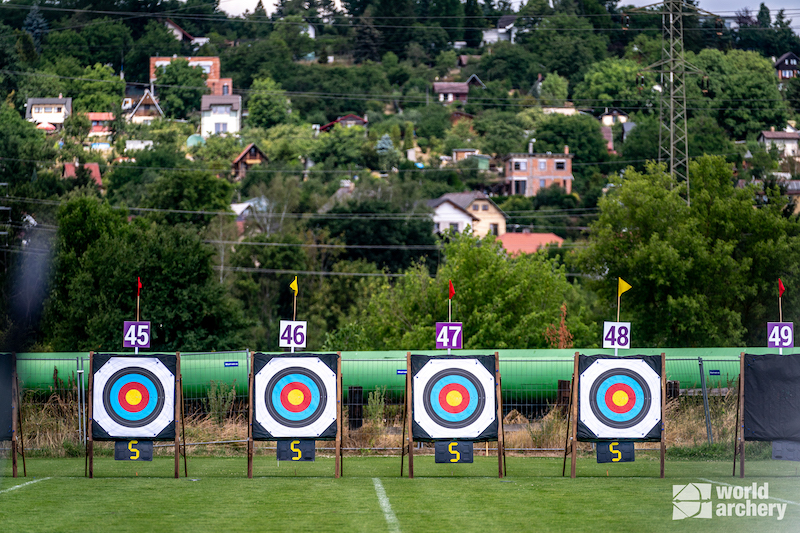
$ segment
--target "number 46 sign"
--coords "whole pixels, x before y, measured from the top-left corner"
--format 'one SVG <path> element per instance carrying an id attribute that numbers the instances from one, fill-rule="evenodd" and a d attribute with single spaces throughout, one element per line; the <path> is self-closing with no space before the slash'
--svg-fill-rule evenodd
<path id="1" fill-rule="evenodd" d="M 279 328 L 279 347 L 284 348 L 305 348 L 306 344 L 307 321 L 295 321 L 281 320 Z"/>
<path id="2" fill-rule="evenodd" d="M 624 349 L 630 349 L 630 343 L 631 327 L 630 322 L 604 322 L 603 337 L 603 348 Z"/>

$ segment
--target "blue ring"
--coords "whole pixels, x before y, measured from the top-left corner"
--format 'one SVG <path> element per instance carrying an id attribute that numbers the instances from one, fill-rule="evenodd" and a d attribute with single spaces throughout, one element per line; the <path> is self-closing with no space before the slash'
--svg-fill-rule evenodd
<path id="1" fill-rule="evenodd" d="M 459 422 L 464 420 L 471 416 L 475 411 L 478 405 L 478 392 L 473 383 L 464 377 L 457 375 L 449 375 L 439 380 L 433 387 L 430 393 L 430 403 L 432 408 L 436 415 L 449 422 Z M 450 413 L 443 409 L 439 403 L 439 395 L 442 389 L 446 386 L 454 383 L 464 386 L 467 390 L 470 400 L 468 406 L 462 411 L 458 413 Z"/>
<path id="2" fill-rule="evenodd" d="M 320 392 L 316 383 L 307 376 L 300 374 L 288 374 L 280 379 L 274 386 L 271 397 L 272 405 L 279 415 L 291 421 L 299 421 L 304 420 L 311 416 L 317 409 L 320 404 Z M 307 386 L 312 396 L 311 401 L 308 407 L 302 411 L 298 412 L 292 412 L 284 408 L 281 403 L 280 396 L 283 389 L 292 382 L 300 382 Z"/>
<path id="3" fill-rule="evenodd" d="M 140 374 L 127 374 L 116 381 L 111 388 L 109 400 L 112 408 L 119 417 L 125 420 L 132 421 L 137 421 L 147 418 L 156 408 L 158 397 L 158 393 L 156 387 L 148 377 Z M 139 412 L 130 412 L 124 409 L 118 400 L 119 392 L 123 386 L 132 382 L 143 385 L 148 391 L 149 397 L 147 406 Z"/>
<path id="4" fill-rule="evenodd" d="M 644 392 L 639 383 L 630 377 L 623 375 L 617 375 L 607 378 L 599 387 L 596 394 L 596 403 L 601 413 L 609 419 L 618 422 L 625 422 L 634 418 L 642 411 L 644 404 Z M 607 407 L 605 400 L 605 396 L 608 389 L 613 385 L 619 383 L 626 384 L 633 389 L 636 399 L 633 407 L 627 413 L 616 413 Z"/>

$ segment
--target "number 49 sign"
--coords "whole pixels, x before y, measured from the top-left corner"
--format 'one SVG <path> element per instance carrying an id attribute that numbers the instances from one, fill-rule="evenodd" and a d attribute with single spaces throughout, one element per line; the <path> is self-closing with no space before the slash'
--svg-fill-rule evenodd
<path id="1" fill-rule="evenodd" d="M 281 320 L 279 328 L 279 347 L 284 348 L 305 348 L 306 344 L 307 321 L 295 321 Z"/>
<path id="2" fill-rule="evenodd" d="M 631 327 L 629 322 L 604 322 L 603 337 L 603 348 L 626 349 L 630 349 L 630 343 Z"/>
<path id="3" fill-rule="evenodd" d="M 768 322 L 767 327 L 768 343 L 768 347 L 773 348 L 794 348 L 793 322 Z"/>

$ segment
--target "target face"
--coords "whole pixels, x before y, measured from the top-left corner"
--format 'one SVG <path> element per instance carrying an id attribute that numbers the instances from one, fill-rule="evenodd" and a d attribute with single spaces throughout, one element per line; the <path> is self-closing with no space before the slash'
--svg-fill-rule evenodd
<path id="1" fill-rule="evenodd" d="M 660 407 L 661 401 L 660 377 L 648 364 L 641 360 L 630 359 L 599 359 L 590 365 L 580 376 L 580 420 L 595 434 L 596 438 L 609 439 L 621 438 L 640 439 L 646 436 L 661 419 Z"/>
<path id="2" fill-rule="evenodd" d="M 478 438 L 490 424 L 496 421 L 494 390 L 494 378 L 478 360 L 466 359 L 430 359 L 413 378 L 413 404 L 414 421 L 434 439 Z"/>
<path id="3" fill-rule="evenodd" d="M 156 358 L 121 357 L 111 357 L 95 374 L 93 386 L 93 418 L 112 438 L 127 438 L 140 437 L 154 438 L 174 420 L 175 375 Z"/>
<path id="4" fill-rule="evenodd" d="M 255 418 L 272 437 L 319 437 L 336 419 L 336 373 L 317 357 L 277 357 L 272 359 L 256 374 L 254 382 Z"/>

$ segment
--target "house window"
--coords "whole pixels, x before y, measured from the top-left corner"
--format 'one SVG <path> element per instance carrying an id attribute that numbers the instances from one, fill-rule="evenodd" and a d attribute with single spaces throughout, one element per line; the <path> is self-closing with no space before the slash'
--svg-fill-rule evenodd
<path id="1" fill-rule="evenodd" d="M 450 102 L 454 101 L 453 100 L 453 93 L 448 93 L 447 97 L 447 101 Z"/>
<path id="2" fill-rule="evenodd" d="M 565 170 L 566 166 L 566 165 L 565 161 L 556 161 L 555 166 L 556 164 L 556 170 Z"/>
<path id="3" fill-rule="evenodd" d="M 440 231 L 440 225 L 437 221 L 437 223 L 434 223 L 434 231 L 435 233 L 439 233 Z"/>
<path id="4" fill-rule="evenodd" d="M 439 101 L 442 102 L 444 101 L 444 93 L 440 93 L 439 96 Z"/>
<path id="5" fill-rule="evenodd" d="M 450 230 L 455 233 L 458 233 L 459 229 L 459 227 L 458 223 L 450 223 L 449 226 Z"/>
<path id="6" fill-rule="evenodd" d="M 514 161 L 514 170 L 517 171 L 526 171 L 527 169 L 527 162 L 525 161 Z"/>
<path id="7" fill-rule="evenodd" d="M 526 191 L 526 181 L 524 180 L 515 180 L 514 183 L 514 194 L 517 195 L 525 195 Z"/>
<path id="8" fill-rule="evenodd" d="M 540 179 L 539 182 L 539 187 L 542 189 L 546 187 L 546 180 L 544 179 Z"/>
<path id="9" fill-rule="evenodd" d="M 142 124 L 147 125 L 151 125 L 152 123 L 152 119 L 147 119 L 142 121 Z"/>
<path id="10" fill-rule="evenodd" d="M 42 111 L 42 107 L 34 107 L 34 112 L 37 113 L 41 113 Z"/>
<path id="11" fill-rule="evenodd" d="M 227 132 L 227 128 L 228 124 L 226 123 L 215 123 L 215 133 L 222 133 Z"/>
<path id="12" fill-rule="evenodd" d="M 52 111 L 52 107 L 45 107 L 44 110 L 45 113 L 51 113 Z"/>
<path id="13" fill-rule="evenodd" d="M 538 167 L 540 171 L 545 171 L 547 166 L 547 161 L 543 159 L 540 159 L 538 162 Z"/>
<path id="14" fill-rule="evenodd" d="M 150 111 L 152 108 L 151 104 L 144 104 L 143 109 L 144 107 L 144 111 Z"/>
<path id="15" fill-rule="evenodd" d="M 492 235 L 497 236 L 498 234 L 498 224 L 490 224 L 489 227 L 490 225 L 489 233 Z"/>
<path id="16" fill-rule="evenodd" d="M 481 206 L 482 211 L 488 211 L 488 204 L 482 204 L 482 208 Z"/>
<path id="17" fill-rule="evenodd" d="M 56 107 L 55 110 L 56 113 L 61 113 L 62 109 L 61 107 Z"/>
<path id="18" fill-rule="evenodd" d="M 480 208 L 478 204 L 473 204 L 472 206 L 472 210 L 474 211 L 478 211 Z"/>
<path id="19" fill-rule="evenodd" d="M 212 115 L 229 114 L 232 106 L 226 105 L 212 105 L 211 108 Z"/>
<path id="20" fill-rule="evenodd" d="M 229 93 L 229 88 L 228 84 L 223 84 L 222 90 L 222 94 L 224 95 L 228 95 Z"/>

